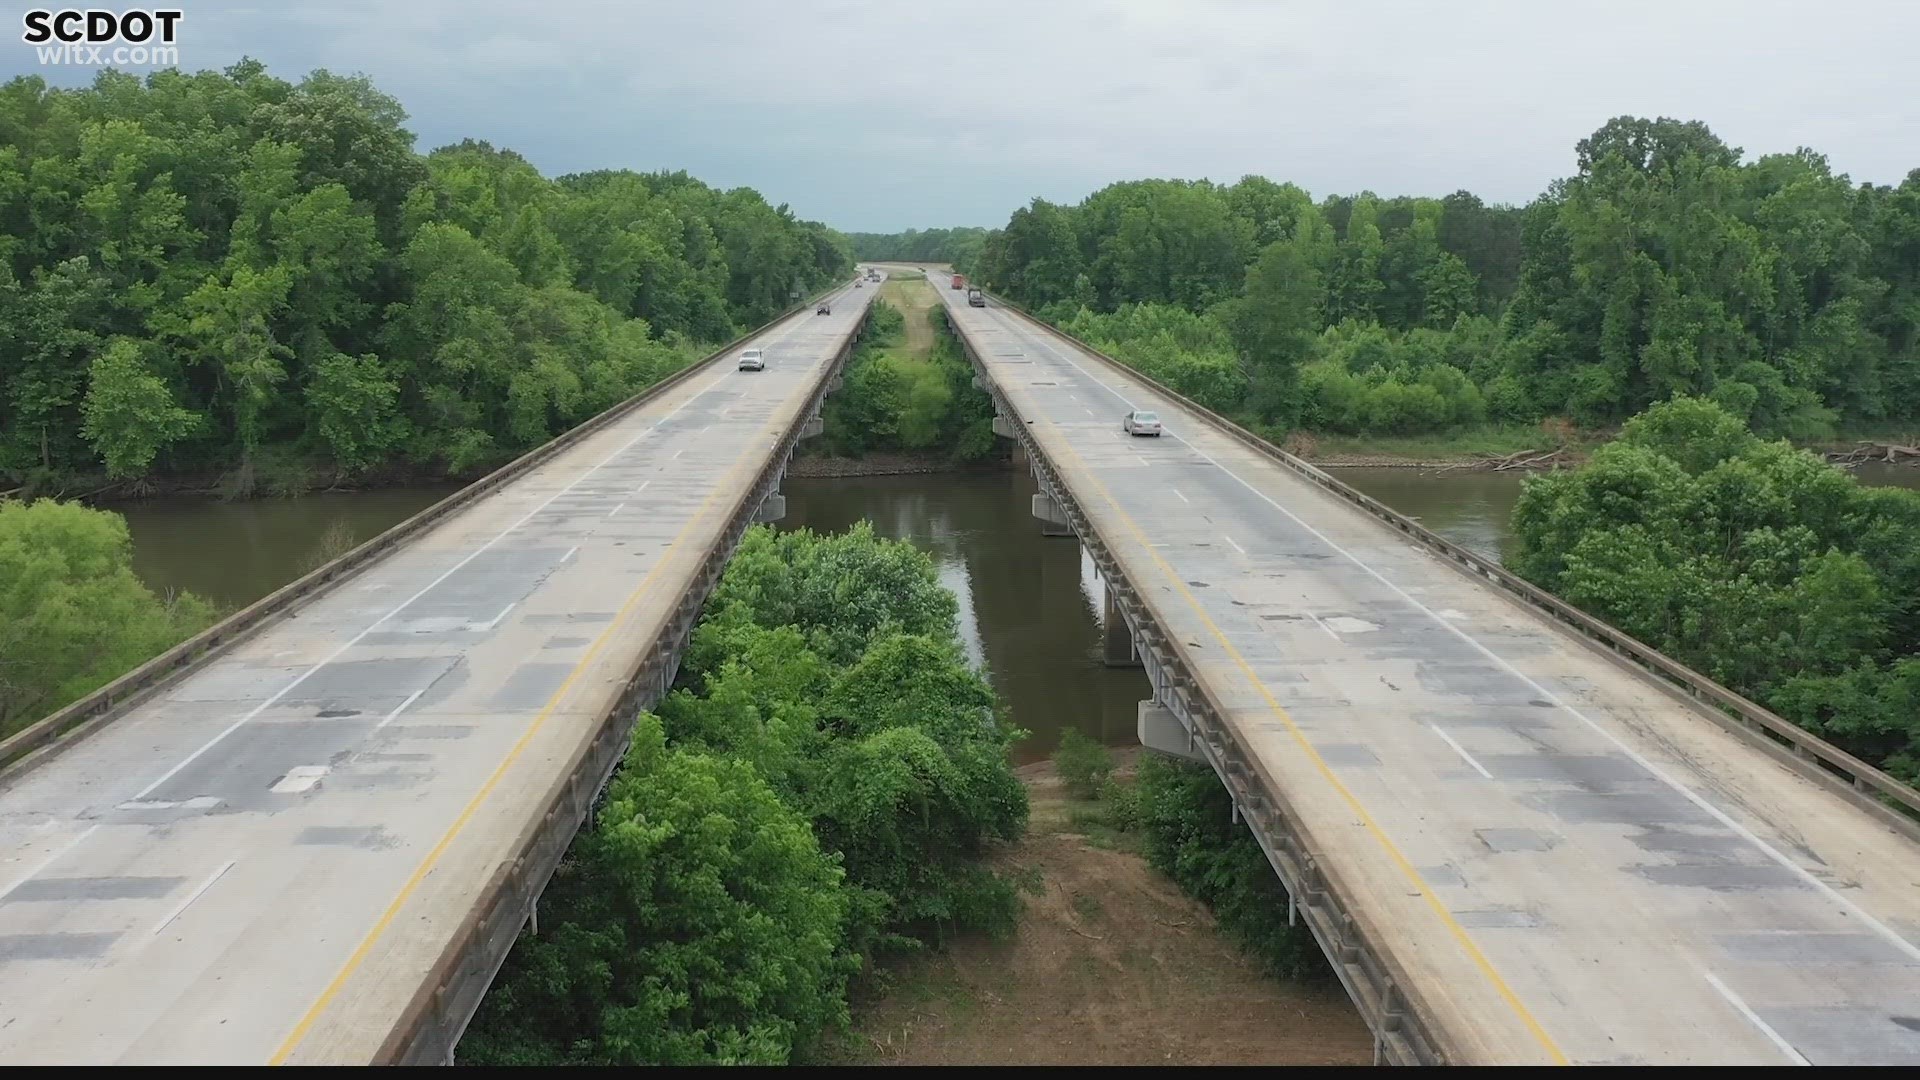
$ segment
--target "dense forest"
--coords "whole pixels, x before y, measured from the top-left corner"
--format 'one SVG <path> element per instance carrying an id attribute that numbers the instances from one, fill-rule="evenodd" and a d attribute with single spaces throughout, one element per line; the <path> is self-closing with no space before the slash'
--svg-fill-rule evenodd
<path id="1" fill-rule="evenodd" d="M 1599 449 L 1587 466 L 1530 478 L 1515 509 L 1513 570 L 1658 649 L 1907 782 L 1920 781 L 1920 491 L 1868 486 L 1810 453 L 1756 437 L 1736 415 L 1710 400 L 1682 397 L 1658 404 L 1626 424 L 1619 439 Z"/>
<path id="2" fill-rule="evenodd" d="M 1838 423 L 1920 419 L 1920 169 L 1896 187 L 1853 184 L 1810 149 L 1746 159 L 1700 123 L 1619 117 L 1576 145 L 1576 171 L 1524 208 L 1488 205 L 1465 191 L 1442 198 L 1313 197 L 1295 185 L 1249 176 L 1231 185 L 1171 180 L 1117 182 L 1068 207 L 1037 199 L 988 236 L 967 267 L 991 288 L 1208 404 L 1276 436 L 1294 428 L 1377 435 L 1447 431 L 1491 421 L 1533 424 L 1548 418 L 1606 428 L 1673 394 L 1705 395 L 1761 433 L 1811 438 L 1830 435 Z"/>
<path id="3" fill-rule="evenodd" d="M 972 382 L 973 371 L 948 327 L 945 307 L 937 306 L 923 313 L 931 323 L 933 345 L 924 357 L 902 347 L 907 315 L 883 300 L 875 301 L 863 337 L 847 364 L 842 387 L 826 400 L 824 443 L 830 452 L 855 457 L 875 451 L 945 451 L 956 465 L 990 456 L 995 448 L 992 400 Z"/>
<path id="4" fill-rule="evenodd" d="M 853 265 L 847 240 L 746 188 L 719 192 L 682 173 L 599 172 L 548 179 L 515 153 L 472 141 L 419 155 L 399 104 L 362 79 L 316 73 L 294 84 L 245 61 L 221 73 L 156 72 L 143 80 L 109 70 L 86 89 L 58 90 L 31 76 L 0 86 L 0 475 L 6 487 L 68 492 L 96 476 L 137 481 L 163 474 L 226 475 L 233 491 L 298 486 L 314 471 L 348 474 L 393 466 L 464 475 L 539 443 L 689 362 L 703 350 L 765 320 Z"/>
<path id="5" fill-rule="evenodd" d="M 885 234 L 853 232 L 845 234 L 851 242 L 854 258 L 863 261 L 881 261 L 951 263 L 959 266 L 970 265 L 977 257 L 988 235 L 988 229 L 976 227 L 958 227 L 950 229 L 909 230 L 898 234 Z"/>
<path id="6" fill-rule="evenodd" d="M 478 1064 L 784 1064 L 802 1060 L 848 1019 L 847 990 L 876 957 L 923 948 L 960 929 L 1009 930 L 1019 910 L 1016 889 L 980 861 L 992 842 L 1016 839 L 1027 826 L 1027 793 L 1010 767 L 1008 747 L 1021 733 L 1006 723 L 991 687 L 967 663 L 956 631 L 956 597 L 940 585 L 931 559 L 905 541 L 883 541 L 865 523 L 842 535 L 751 529 L 727 568 L 692 638 L 675 691 L 639 723 L 632 746 L 591 828 L 581 833 L 542 898 L 542 930 L 522 935 L 460 1046 L 460 1059 Z"/>

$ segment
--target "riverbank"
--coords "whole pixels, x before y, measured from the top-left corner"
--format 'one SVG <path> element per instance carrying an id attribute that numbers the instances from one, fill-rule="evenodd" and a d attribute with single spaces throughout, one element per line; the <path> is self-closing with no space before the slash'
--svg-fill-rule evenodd
<path id="1" fill-rule="evenodd" d="M 845 457 L 824 453 L 796 455 L 788 469 L 788 477 L 821 479 L 953 473 L 960 474 L 1002 471 L 1011 467 L 1011 455 L 1003 451 L 985 459 L 967 462 L 955 462 L 949 450 L 926 450 L 922 451 L 873 451 L 857 457 Z"/>
<path id="2" fill-rule="evenodd" d="M 1097 806 L 1071 798 L 1050 761 L 1020 768 L 1031 808 L 1028 835 L 996 861 L 1026 889 L 1024 913 L 1014 934 L 998 943 L 982 935 L 961 936 L 943 952 L 888 965 L 878 988 L 855 1000 L 853 1036 L 832 1055 L 840 1063 L 904 1065 L 1021 1064 L 1132 1065 L 1351 1065 L 1371 1062 L 1371 1038 L 1336 982 L 1298 986 L 1273 979 L 1216 928 L 1207 909 L 1149 867 L 1127 837 L 1094 824 Z M 1115 753 L 1120 775 L 1130 774 L 1141 751 L 1136 747 Z"/>
<path id="3" fill-rule="evenodd" d="M 1303 431 L 1290 434 L 1283 447 L 1309 463 L 1326 468 L 1396 468 L 1419 469 L 1459 468 L 1476 465 L 1490 457 L 1503 457 L 1535 451 L 1545 453 L 1558 445 L 1562 451 L 1551 461 L 1551 468 L 1573 468 L 1584 464 L 1595 450 L 1613 440 L 1618 431 L 1579 432 L 1563 442 L 1544 436 L 1537 428 L 1483 428 L 1453 436 L 1366 437 L 1321 435 Z M 1848 430 L 1830 439 L 1796 440 L 1794 446 L 1833 459 L 1868 444 L 1915 446 L 1920 438 L 1887 424 Z M 1920 470 L 1920 459 L 1906 457 L 1890 464 Z"/>

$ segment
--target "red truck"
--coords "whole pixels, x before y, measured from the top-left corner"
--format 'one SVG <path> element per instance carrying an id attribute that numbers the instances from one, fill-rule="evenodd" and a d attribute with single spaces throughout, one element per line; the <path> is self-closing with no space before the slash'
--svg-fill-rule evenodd
<path id="1" fill-rule="evenodd" d="M 965 276 L 961 274 L 952 275 L 950 288 L 954 290 L 958 290 L 966 288 L 967 284 Z"/>

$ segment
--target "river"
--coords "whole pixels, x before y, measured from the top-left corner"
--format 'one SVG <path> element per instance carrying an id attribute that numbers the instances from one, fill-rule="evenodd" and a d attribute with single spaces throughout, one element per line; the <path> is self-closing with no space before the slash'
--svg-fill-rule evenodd
<path id="1" fill-rule="evenodd" d="M 1046 757 L 1065 728 L 1076 728 L 1114 745 L 1134 739 L 1135 703 L 1146 694 L 1146 681 L 1137 669 L 1109 669 L 1100 661 L 1100 587 L 1090 561 L 1075 540 L 1042 537 L 1028 510 L 1034 482 L 1023 470 L 1003 473 L 788 480 L 786 527 L 838 531 L 865 517 L 882 536 L 907 539 L 933 556 L 943 582 L 959 596 L 961 635 L 969 654 L 985 671 L 1016 723 L 1034 734 L 1017 751 L 1021 764 Z M 186 589 L 233 608 L 250 603 L 297 576 L 324 554 L 328 530 L 363 541 L 445 496 L 453 488 L 441 486 L 223 503 L 210 500 L 159 501 L 121 507 L 134 541 L 134 569 L 155 590 Z M 1497 559 L 1511 543 L 1506 522 L 1523 480 L 1519 475 L 1460 471 L 1438 474 L 1411 468 L 1337 468 L 1329 472 L 1448 538 Z M 1867 465 L 1856 470 L 1862 481 L 1920 489 L 1920 469 Z"/>

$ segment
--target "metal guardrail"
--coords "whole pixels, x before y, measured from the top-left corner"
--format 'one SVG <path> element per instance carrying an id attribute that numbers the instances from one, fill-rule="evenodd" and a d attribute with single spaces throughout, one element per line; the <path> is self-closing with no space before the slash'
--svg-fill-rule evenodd
<path id="1" fill-rule="evenodd" d="M 123 714 L 130 707 L 266 626 L 276 617 L 323 593 L 412 537 L 701 372 L 745 343 L 810 307 L 821 298 L 847 289 L 850 281 L 797 304 L 764 325 L 730 341 L 712 353 L 469 484 L 445 498 L 158 655 L 102 687 L 0 741 L 0 782 Z"/>
<path id="2" fill-rule="evenodd" d="M 1446 1064 L 1451 1058 L 1429 1008 L 1381 944 L 1384 935 L 1356 917 L 1355 891 L 1306 842 L 1307 830 L 1241 738 L 1224 705 L 1195 673 L 1199 670 L 1178 635 L 1169 635 L 1151 600 L 1132 581 L 995 380 L 959 320 L 950 321 L 997 412 L 1014 420 L 1009 429 L 1024 449 L 1037 482 L 1063 512 L 1096 565 L 1110 597 L 1126 622 L 1157 701 L 1174 714 L 1189 733 L 1191 748 L 1201 753 L 1232 796 L 1236 816 L 1244 820 L 1289 894 L 1289 924 L 1302 917 L 1376 1039 L 1376 1059 L 1398 1064 Z"/>
<path id="3" fill-rule="evenodd" d="M 525 924 L 537 925 L 537 900 L 625 753 L 637 714 L 654 706 L 670 689 L 700 613 L 738 543 L 768 496 L 776 490 L 808 425 L 838 377 L 868 321 L 871 307 L 835 346 L 834 353 L 792 427 L 777 444 L 753 482 L 735 498 L 722 535 L 704 554 L 698 573 L 657 638 L 639 653 L 623 675 L 623 692 L 599 719 L 593 739 L 576 753 L 541 805 L 545 808 L 515 839 L 515 855 L 497 867 L 378 1051 L 373 1064 L 430 1065 L 450 1063 L 452 1053 Z"/>
<path id="4" fill-rule="evenodd" d="M 1910 839 L 1920 840 L 1920 792 L 1890 775 L 1525 580 L 1488 559 L 1443 538 L 1379 502 L 1081 340 L 1054 327 L 998 295 L 988 293 L 999 306 L 1117 368 L 1199 416 L 1233 438 L 1401 532 L 1470 573 L 1523 600 L 1616 661 L 1654 676 L 1662 689 L 1791 768 L 1866 811 Z"/>

